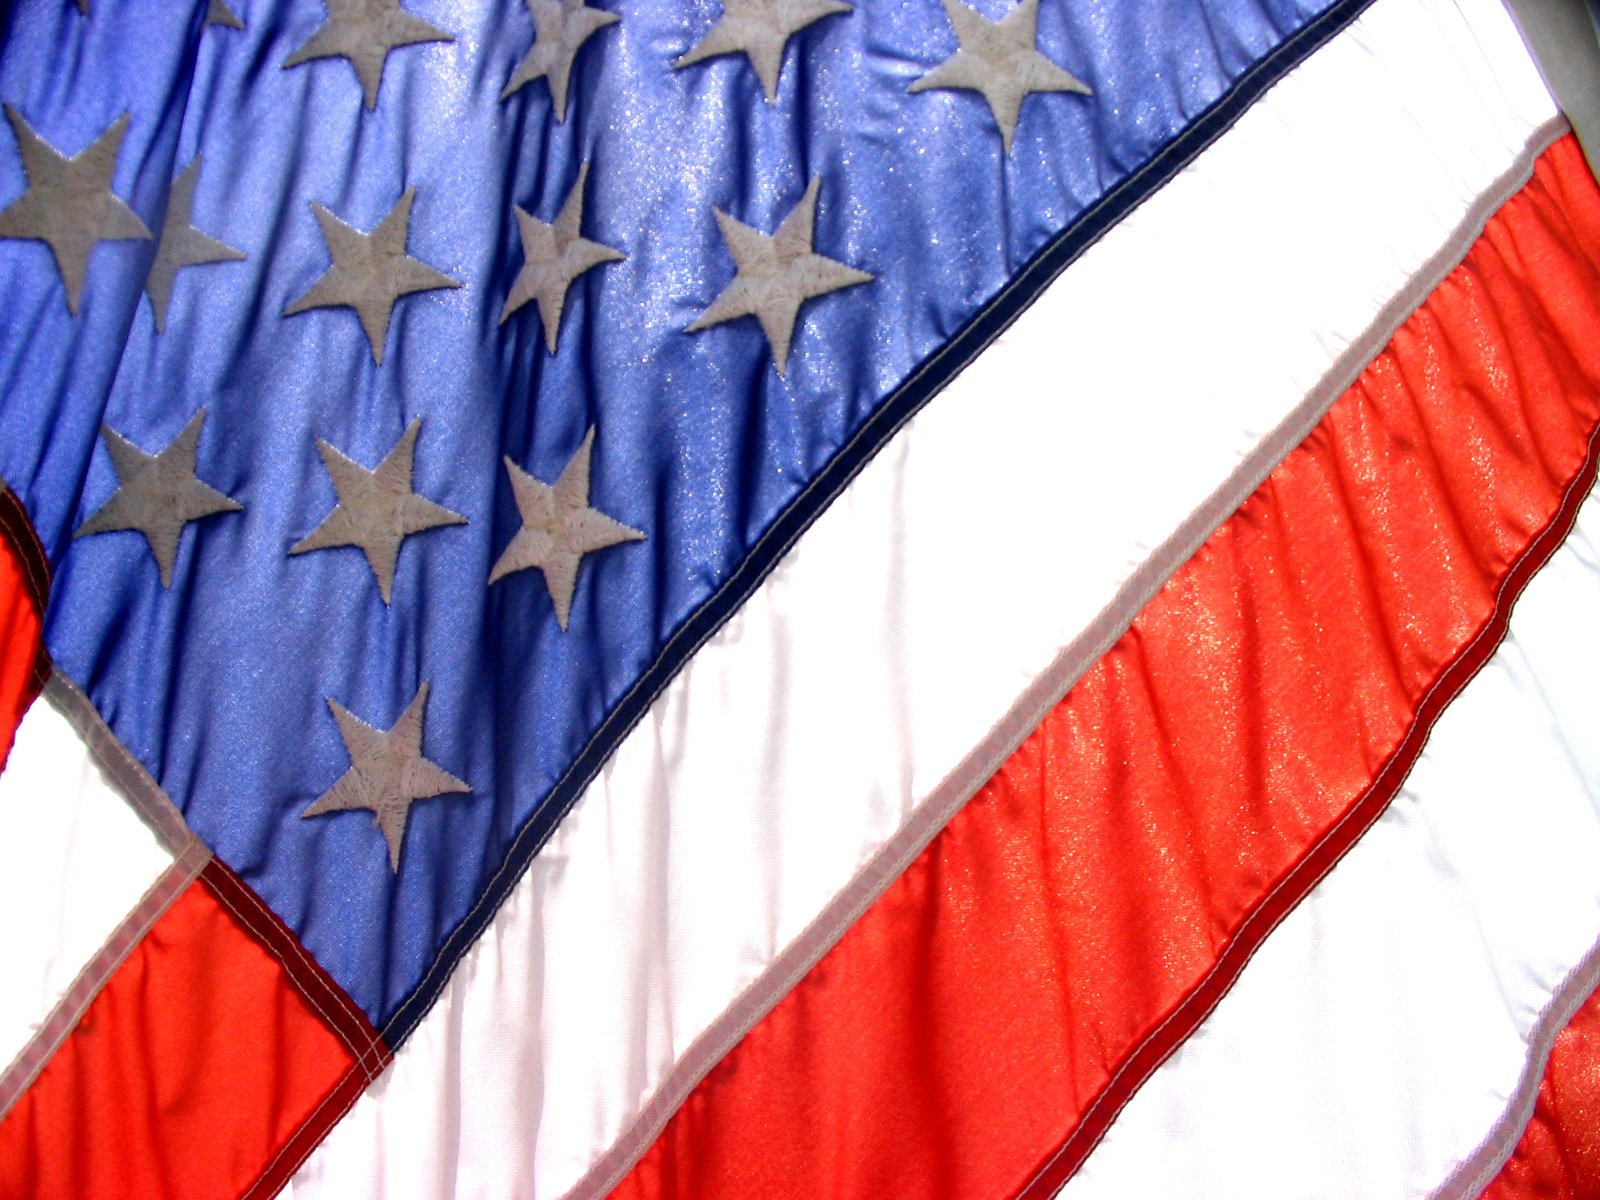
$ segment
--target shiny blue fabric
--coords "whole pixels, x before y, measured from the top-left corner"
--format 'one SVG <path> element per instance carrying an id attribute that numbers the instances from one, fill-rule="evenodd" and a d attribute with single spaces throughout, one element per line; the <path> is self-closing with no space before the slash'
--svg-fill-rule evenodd
<path id="1" fill-rule="evenodd" d="M 132 115 L 113 187 L 158 233 L 171 177 L 203 153 L 193 223 L 248 254 L 248 260 L 180 271 L 164 336 L 140 291 L 155 242 L 102 243 L 93 253 L 81 316 L 73 319 L 44 245 L 0 240 L 0 474 L 25 501 L 57 572 L 46 625 L 49 650 L 222 858 L 259 891 L 378 1025 L 402 1036 L 429 1002 L 445 938 L 482 922 L 503 862 L 524 860 L 680 653 L 668 640 L 726 586 L 753 546 L 904 380 L 994 301 L 1008 282 L 1321 11 L 1328 0 L 1043 0 L 1037 47 L 1095 90 L 1027 98 L 1009 157 L 981 95 L 906 88 L 957 46 L 936 0 L 867 0 L 792 37 L 774 106 L 742 55 L 671 69 L 721 12 L 714 0 L 601 0 L 624 15 L 578 54 L 565 124 L 556 124 L 543 80 L 501 101 L 498 93 L 534 38 L 521 0 L 410 0 L 408 8 L 456 37 L 391 53 L 374 114 L 343 59 L 281 68 L 326 16 L 317 0 L 233 0 L 248 29 L 201 28 L 205 0 L 97 0 L 88 20 L 63 0 L 23 0 L 10 17 L 0 58 L 0 93 L 57 149 L 76 154 L 125 110 Z M 734 275 L 712 208 L 772 231 L 816 175 L 822 178 L 815 248 L 876 278 L 804 306 L 784 379 L 754 319 L 683 333 Z M 489 568 L 519 526 L 501 456 L 551 482 L 594 425 L 592 504 L 648 537 L 586 558 L 565 633 L 535 569 L 486 587 Z M 287 555 L 336 503 L 315 438 L 373 467 L 419 417 L 415 489 L 470 520 L 406 540 L 388 609 L 358 549 Z M 138 534 L 70 535 L 117 487 L 97 430 L 102 419 L 149 452 L 160 450 L 204 406 L 198 475 L 245 507 L 188 526 L 170 592 Z M 368 813 L 299 817 L 350 765 L 326 699 L 385 729 L 426 680 L 425 754 L 473 790 L 414 805 L 397 874 Z M 330 264 L 310 201 L 367 231 L 415 186 L 408 252 L 465 285 L 399 300 L 379 368 L 351 309 L 281 315 Z M 570 291 L 557 354 L 547 355 L 533 304 L 497 323 L 522 257 L 513 204 L 553 220 L 585 157 L 592 161 L 583 234 L 628 256 L 584 275 Z M 12 138 L 0 129 L 0 208 L 26 187 Z M 978 0 L 992 19 L 1012 5 Z"/>

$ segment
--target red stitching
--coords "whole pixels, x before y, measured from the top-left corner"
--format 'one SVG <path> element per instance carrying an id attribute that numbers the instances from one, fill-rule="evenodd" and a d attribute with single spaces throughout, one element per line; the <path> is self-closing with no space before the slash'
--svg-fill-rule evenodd
<path id="1" fill-rule="evenodd" d="M 218 899 L 279 963 L 292 983 L 356 1060 L 371 1081 L 378 1076 L 389 1050 L 339 988 L 330 983 L 312 963 L 298 939 L 277 921 L 276 916 L 242 880 L 217 859 L 213 859 L 201 876 Z M 230 892 L 267 920 L 265 929 L 251 916 L 241 911 Z M 321 1001 L 330 1001 L 342 1011 L 342 1020 L 329 1013 Z M 305 970 L 298 970 L 282 951 L 286 945 Z"/>
<path id="2" fill-rule="evenodd" d="M 280 1185 L 274 1178 L 273 1172 L 278 1163 L 302 1135 L 312 1128 L 317 1116 L 339 1093 L 339 1089 L 346 1086 L 355 1074 L 357 1066 L 353 1065 L 335 1083 L 323 1099 L 286 1139 L 278 1151 L 241 1195 L 241 1200 L 247 1200 L 251 1197 L 272 1195 Z M 331 1130 L 366 1092 L 364 1088 L 353 1092 L 337 1112 L 333 1114 L 319 1133 L 308 1137 L 308 1144 L 286 1168 L 282 1177 L 284 1182 L 295 1173 Z"/>
<path id="3" fill-rule="evenodd" d="M 1104 1136 L 1116 1116 L 1151 1075 L 1215 1009 L 1270 934 L 1388 809 L 1445 708 L 1485 665 L 1509 628 L 1511 609 L 1527 584 L 1564 541 L 1600 471 L 1600 423 L 1592 424 L 1584 459 L 1547 523 L 1530 540 L 1495 589 L 1492 612 L 1471 640 L 1442 668 L 1420 698 L 1410 727 L 1373 781 L 1325 833 L 1312 844 L 1248 913 L 1212 967 L 1129 1052 L 1069 1133 L 1018 1193 L 1018 1200 L 1051 1196 L 1071 1177 Z M 1177 1020 L 1184 1030 L 1162 1049 L 1165 1031 Z M 1147 1050 L 1153 1057 L 1148 1065 L 1137 1061 Z M 1125 1077 L 1133 1082 L 1124 1088 L 1117 1087 Z"/>

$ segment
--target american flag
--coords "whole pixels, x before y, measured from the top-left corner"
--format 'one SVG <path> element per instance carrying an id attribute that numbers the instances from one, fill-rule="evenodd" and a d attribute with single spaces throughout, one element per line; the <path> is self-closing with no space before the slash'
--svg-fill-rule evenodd
<path id="1" fill-rule="evenodd" d="M 623 1196 L 1451 1195 L 1534 1187 L 1594 1126 L 1538 1140 L 1589 1103 L 1551 1104 L 1600 967 L 1600 760 L 1587 749 L 1600 521 L 1585 507 L 1600 416 L 1600 195 L 1510 16 L 1491 0 L 692 0 L 20 0 L 0 50 L 0 454 L 6 766 L 0 777 L 0 898 L 17 926 L 0 940 L 0 1195 Z"/>

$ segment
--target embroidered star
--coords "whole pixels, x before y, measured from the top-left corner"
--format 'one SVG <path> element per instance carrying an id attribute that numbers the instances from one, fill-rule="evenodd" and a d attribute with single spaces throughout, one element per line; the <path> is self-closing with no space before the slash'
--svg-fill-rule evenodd
<path id="1" fill-rule="evenodd" d="M 1034 92 L 1073 92 L 1091 96 L 1090 87 L 1035 50 L 1038 0 L 1023 0 L 999 22 L 991 22 L 957 0 L 943 0 L 943 6 L 961 46 L 956 53 L 909 86 L 912 93 L 933 89 L 961 89 L 978 91 L 984 96 L 1001 131 L 1005 153 L 1010 153 L 1023 97 Z"/>
<path id="2" fill-rule="evenodd" d="M 205 25 L 219 25 L 241 30 L 245 28 L 241 20 L 233 12 L 225 0 L 210 0 Z M 79 12 L 86 16 L 90 13 L 89 0 L 75 0 Z"/>
<path id="3" fill-rule="evenodd" d="M 408 188 L 394 208 L 369 235 L 341 221 L 319 203 L 311 202 L 332 259 L 332 265 L 303 296 L 284 309 L 285 317 L 320 307 L 350 307 L 355 309 L 370 343 L 375 364 L 382 365 L 386 336 L 395 302 L 402 296 L 422 291 L 459 288 L 461 284 L 405 253 L 415 188 Z"/>
<path id="4" fill-rule="evenodd" d="M 542 571 L 561 630 L 567 628 L 579 565 L 586 554 L 622 543 L 643 540 L 645 535 L 589 506 L 590 462 L 595 430 L 591 427 L 553 486 L 539 481 L 506 457 L 505 464 L 523 524 L 492 569 L 489 579 L 491 585 L 509 574 L 536 567 Z"/>
<path id="5" fill-rule="evenodd" d="M 351 63 L 362 86 L 366 110 L 374 111 L 388 54 L 400 47 L 427 42 L 453 42 L 453 35 L 422 20 L 400 6 L 400 0 L 325 0 L 329 17 L 312 37 L 283 62 L 284 68 L 290 68 L 318 58 L 344 57 Z"/>
<path id="6" fill-rule="evenodd" d="M 191 225 L 193 200 L 202 160 L 197 156 L 173 182 L 157 252 L 146 282 L 146 289 L 150 297 L 157 331 L 164 332 L 175 276 L 184 267 L 227 261 L 243 260 L 246 256 L 242 252 L 207 235 Z"/>
<path id="7" fill-rule="evenodd" d="M 4 111 L 13 129 L 29 186 L 22 196 L 0 212 L 0 238 L 44 241 L 49 246 L 66 289 L 69 311 L 76 316 L 87 273 L 89 253 L 102 240 L 150 239 L 150 230 L 124 202 L 109 192 L 118 153 L 128 124 L 127 114 L 117 119 L 91 145 L 73 158 L 66 158 L 37 135 L 16 109 L 7 104 Z"/>
<path id="8" fill-rule="evenodd" d="M 147 454 L 108 426 L 102 426 L 102 435 L 120 484 L 111 498 L 79 527 L 73 538 L 134 529 L 143 535 L 158 565 L 163 588 L 170 588 L 180 535 L 187 524 L 218 513 L 242 511 L 242 505 L 196 478 L 197 442 L 206 413 L 202 407 L 171 444 L 155 455 Z"/>
<path id="9" fill-rule="evenodd" d="M 535 301 L 543 324 L 548 353 L 555 353 L 565 298 L 573 281 L 600 264 L 624 260 L 625 256 L 612 248 L 581 237 L 585 185 L 589 164 L 585 161 L 553 224 L 547 224 L 516 205 L 525 261 L 512 286 L 499 320 L 502 324 L 528 301 Z"/>
<path id="10" fill-rule="evenodd" d="M 242 21 L 231 8 L 225 0 L 210 0 L 205 25 L 210 26 L 214 25 L 241 30 L 245 28 Z"/>
<path id="11" fill-rule="evenodd" d="M 501 94 L 502 101 L 527 83 L 542 77 L 547 78 L 554 104 L 557 122 L 564 122 L 570 74 L 575 57 L 585 42 L 598 30 L 622 20 L 618 14 L 588 7 L 580 0 L 526 0 L 535 26 L 535 43 L 511 76 Z"/>
<path id="12" fill-rule="evenodd" d="M 813 178 L 800 202 L 789 212 L 773 235 L 763 234 L 720 210 L 713 210 L 724 240 L 737 266 L 736 277 L 685 331 L 690 333 L 745 316 L 756 316 L 771 347 L 779 375 L 784 374 L 799 309 L 807 300 L 872 280 L 873 276 L 813 251 L 815 217 L 820 178 Z"/>
<path id="13" fill-rule="evenodd" d="M 470 793 L 470 787 L 422 755 L 424 713 L 430 685 L 426 680 L 391 729 L 382 732 L 355 716 L 330 697 L 326 699 L 352 764 L 333 786 L 299 814 L 305 819 L 333 812 L 357 810 L 370 810 L 388 845 L 391 869 L 398 871 L 402 843 L 412 804 L 418 801 L 446 794 Z"/>
<path id="14" fill-rule="evenodd" d="M 725 0 L 723 15 L 700 41 L 673 64 L 680 69 L 712 57 L 744 52 L 760 79 L 767 103 L 775 103 L 783 56 L 789 36 L 827 16 L 854 11 L 850 5 L 834 0 Z"/>
<path id="15" fill-rule="evenodd" d="M 466 518 L 412 492 L 413 460 L 421 420 L 413 419 L 396 445 L 373 471 L 362 467 L 319 437 L 318 447 L 338 497 L 338 505 L 315 529 L 289 549 L 291 555 L 338 547 L 357 546 L 362 550 L 377 581 L 384 604 L 390 604 L 398 554 L 405 537 L 435 528 L 468 523 Z"/>

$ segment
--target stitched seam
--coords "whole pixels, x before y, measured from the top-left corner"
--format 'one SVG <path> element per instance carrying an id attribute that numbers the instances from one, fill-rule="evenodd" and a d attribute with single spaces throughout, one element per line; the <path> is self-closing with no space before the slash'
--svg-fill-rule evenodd
<path id="1" fill-rule="evenodd" d="M 54 671 L 44 690 L 45 697 L 72 726 L 96 763 L 117 786 L 124 799 L 154 832 L 168 850 L 177 855 L 197 836 L 188 826 L 181 813 L 152 777 L 104 722 L 85 693 L 62 672 Z"/>
<path id="2" fill-rule="evenodd" d="M 341 1011 L 358 1038 L 354 1043 L 347 1042 L 347 1048 L 364 1064 L 369 1056 L 382 1057 L 388 1052 L 365 1017 L 338 985 L 326 977 L 291 930 L 284 926 L 253 890 L 235 875 L 230 878 L 231 890 L 246 901 L 261 916 L 264 927 L 255 925 L 254 930 L 263 941 L 268 941 L 273 930 L 279 933 L 279 941 L 285 942 L 305 970 L 299 974 L 280 952 L 273 954 L 284 967 L 286 972 L 311 999 L 310 992 L 319 991 Z M 369 1078 L 375 1078 L 377 1070 L 369 1071 Z M 234 909 L 241 921 L 246 919 Z"/>
<path id="3" fill-rule="evenodd" d="M 1436 1200 L 1462 1200 L 1479 1195 L 1504 1167 L 1514 1153 L 1535 1110 L 1538 1094 L 1555 1042 L 1600 983 L 1600 943 L 1596 943 L 1555 991 L 1530 1033 L 1523 1072 L 1505 1110 L 1489 1134 L 1433 1194 Z"/>
<path id="4" fill-rule="evenodd" d="M 351 1014 L 339 992 L 333 991 L 332 996 L 335 1006 L 344 1009 L 344 1020 L 335 1019 L 311 992 L 329 992 L 321 979 L 313 973 L 318 985 L 315 989 L 308 986 L 299 972 L 290 965 L 252 918 L 240 910 L 227 893 L 235 889 L 217 887 L 214 880 L 209 880 L 212 893 L 236 918 L 284 969 L 285 973 L 308 1004 L 315 1009 L 327 1028 L 334 1032 L 363 1069 L 370 1083 L 382 1069 L 369 1067 L 368 1058 L 382 1058 L 382 1044 L 362 1031 L 364 1046 L 353 1042 L 345 1025 L 350 1023 Z M 241 892 L 258 912 L 269 912 L 251 890 L 244 888 Z M 290 944 L 296 958 L 309 968 L 304 951 L 295 938 Z M 356 1028 L 361 1028 L 358 1018 Z"/>
<path id="5" fill-rule="evenodd" d="M 648 712 L 648 703 L 636 713 L 627 713 L 628 703 L 645 688 L 659 696 L 701 645 L 714 635 L 870 459 L 913 417 L 932 394 L 898 414 L 899 402 L 944 364 L 955 364 L 939 372 L 947 382 L 1007 330 L 1028 304 L 1009 314 L 984 338 L 962 351 L 951 350 L 963 334 L 999 314 L 1020 293 L 1035 298 L 1112 226 L 1093 232 L 1093 221 L 1119 204 L 1122 196 L 1143 191 L 1145 199 L 1219 138 L 1260 95 L 1245 95 L 1258 79 L 1280 76 L 1328 41 L 1373 0 L 1335 4 L 1306 23 L 1234 80 L 1213 105 L 1132 173 L 1124 177 L 1034 255 L 949 341 L 922 362 L 832 454 L 828 465 L 757 538 L 733 572 L 662 645 L 651 665 L 677 660 L 658 680 L 650 668 L 632 683 L 586 741 L 585 748 L 546 793 L 552 798 L 581 773 L 587 776 L 570 797 L 532 813 L 509 845 L 499 867 L 483 885 L 476 901 L 448 935 L 417 989 L 400 1002 L 381 1034 L 390 1041 L 396 1026 L 406 1020 L 408 1033 L 432 1006 L 459 962 L 484 929 L 457 937 L 474 923 L 486 903 L 498 910 L 507 894 L 495 895 L 508 869 L 520 877 L 624 737 Z M 1094 235 L 1053 265 L 1050 259 L 1087 227 Z M 696 632 L 695 619 L 737 596 L 737 603 Z M 852 467 L 827 473 L 834 464 L 847 462 L 869 443 L 873 448 Z M 783 532 L 784 517 L 804 509 L 810 511 L 791 531 Z M 596 757 L 585 752 L 606 741 L 615 726 L 618 731 L 610 749 Z M 1143 201 L 1137 199 L 1113 224 Z M 530 838 L 535 844 L 531 851 L 522 849 Z"/>
<path id="6" fill-rule="evenodd" d="M 57 671 L 47 687 L 47 696 L 78 732 L 98 763 L 117 782 L 129 803 L 175 853 L 183 853 L 189 841 L 200 840 L 185 824 L 181 814 L 144 768 L 104 722 L 90 700 L 71 680 Z M 302 945 L 293 934 L 275 940 L 219 892 L 219 897 L 267 949 L 306 998 L 328 1022 L 354 1056 L 365 1066 L 377 1043 L 367 1031 L 367 1021 L 337 986 L 324 981 L 310 962 Z M 354 1038 L 343 1022 L 336 1023 L 323 1007 L 311 998 L 312 990 L 325 994 L 344 1014 L 348 1024 L 361 1036 Z M 240 881 L 238 890 L 257 913 L 263 914 L 270 928 L 276 929 L 276 922 L 257 895 Z M 292 956 L 299 961 L 299 969 L 274 943 L 283 940 Z M 303 974 L 315 979 L 315 984 L 306 983 Z"/>
<path id="7" fill-rule="evenodd" d="M 77 731 L 98 763 L 119 786 L 128 802 L 178 855 L 188 854 L 191 844 L 204 845 L 185 823 L 181 814 L 140 764 L 103 721 L 89 699 L 71 680 L 57 671 L 47 689 L 48 698 Z M 369 1062 L 379 1044 L 367 1030 L 367 1022 L 338 987 L 321 978 L 298 939 L 285 929 L 286 937 L 273 938 L 215 886 L 212 891 L 265 948 L 368 1073 L 369 1079 L 377 1077 Z M 278 929 L 275 920 L 256 894 L 239 880 L 237 890 L 265 921 L 268 929 Z M 342 1011 L 345 1021 L 336 1021 L 311 993 L 320 993 Z M 276 943 L 285 943 L 298 966 Z M 308 984 L 305 975 L 316 981 Z"/>
<path id="8" fill-rule="evenodd" d="M 1353 825 L 1371 826 L 1383 813 L 1409 773 L 1440 712 L 1424 724 L 1414 719 L 1379 773 L 1343 813 L 1266 892 L 1230 936 L 1227 949 L 1244 942 L 1244 934 L 1265 922 L 1263 934 L 1249 947 L 1234 978 L 1254 956 L 1272 930 L 1288 916 L 1294 905 L 1275 916 L 1269 916 L 1269 907 L 1286 886 L 1297 883 L 1297 869 L 1320 850 L 1338 842 L 1338 836 Z M 1585 461 L 1563 490 L 1562 498 L 1546 526 L 1537 531 L 1494 591 L 1492 612 L 1471 640 L 1455 653 L 1420 697 L 1414 710 L 1420 715 L 1443 686 L 1459 694 L 1485 664 L 1481 663 L 1461 680 L 1454 680 L 1452 668 L 1470 657 L 1486 637 L 1499 643 L 1509 626 L 1509 605 L 1505 604 L 1507 588 L 1526 586 L 1528 579 L 1518 580 L 1517 567 L 1521 562 L 1546 561 L 1565 539 L 1565 533 L 1548 547 L 1541 544 L 1546 535 L 1557 527 L 1569 510 L 1575 512 L 1574 493 L 1590 472 L 1600 440 L 1600 423 L 1595 424 L 1588 438 Z M 1139 1040 L 1074 1126 L 1085 1126 L 1105 1105 L 1114 1085 L 1131 1068 L 1138 1054 L 1175 1020 L 1183 1016 L 1181 999 L 1161 1022 Z M 1390 800 L 1364 820 L 1361 805 L 1387 786 L 1391 791 Z M 1198 994 L 1225 969 L 1220 961 L 1206 971 L 1184 996 Z M 1066 1150 L 1063 1144 L 1018 1193 L 1025 1196 Z M 1300 898 L 1307 896 L 1349 850 L 1349 846 L 1316 873 Z M 1389 782 L 1409 745 L 1417 742 L 1417 749 L 1390 787 Z M 1196 1028 L 1226 994 L 1226 988 L 1203 1009 Z M 1112 1111 L 1117 1113 L 1132 1097 L 1123 1098 Z"/>
<path id="9" fill-rule="evenodd" d="M 184 855 L 176 859 L 163 870 L 63 992 L 58 1001 L 4 1073 L 0 1073 L 0 1121 L 9 1112 L 80 1023 L 86 1011 L 148 931 L 199 874 L 211 852 L 198 842 Z"/>
<path id="10" fill-rule="evenodd" d="M 344 1027 L 345 1022 L 332 1016 L 304 984 L 298 973 L 277 955 L 273 955 L 285 969 L 285 973 L 305 1000 L 317 1013 L 327 1028 L 336 1035 L 371 1081 L 377 1074 L 367 1066 L 368 1058 L 378 1052 L 378 1043 L 366 1038 L 366 1046 L 354 1044 Z M 213 893 L 257 941 L 265 941 L 264 935 L 225 893 L 213 888 Z"/>
<path id="11" fill-rule="evenodd" d="M 336 1082 L 322 1100 L 283 1143 L 271 1159 L 242 1194 L 242 1200 L 254 1196 L 265 1181 L 269 1180 L 274 1169 L 301 1133 L 312 1128 L 319 1113 L 325 1108 L 356 1073 L 357 1066 L 353 1065 Z M 326 1124 L 323 1136 L 308 1138 L 309 1144 L 299 1152 L 295 1160 L 287 1169 L 287 1175 L 292 1176 L 321 1142 L 327 1131 L 332 1129 L 364 1093 L 364 1088 L 352 1094 Z M 369 1083 L 376 1077 L 368 1076 Z"/>
<path id="12" fill-rule="evenodd" d="M 718 1036 L 706 1051 L 692 1044 L 627 1129 L 564 1195 L 563 1200 L 587 1200 L 607 1194 L 634 1165 L 696 1085 L 824 955 L 995 772 L 1086 671 L 1123 636 L 1144 604 L 1309 433 L 1373 358 L 1476 243 L 1491 216 L 1525 185 L 1539 156 L 1569 128 L 1562 117 L 1536 128 L 1509 168 L 1483 191 L 1439 250 L 1413 276 L 1309 392 L 1305 403 L 1262 441 L 1262 453 L 1251 456 L 1147 561 L 1150 570 L 1135 573 L 1101 613 L 1041 677 L 1045 682 L 1029 691 L 977 746 L 980 755 L 957 767 L 907 820 L 899 840 L 888 845 L 791 944 L 800 949 L 790 966 L 781 957 L 728 1007 L 726 1017 L 709 1026 L 702 1036 Z"/>

